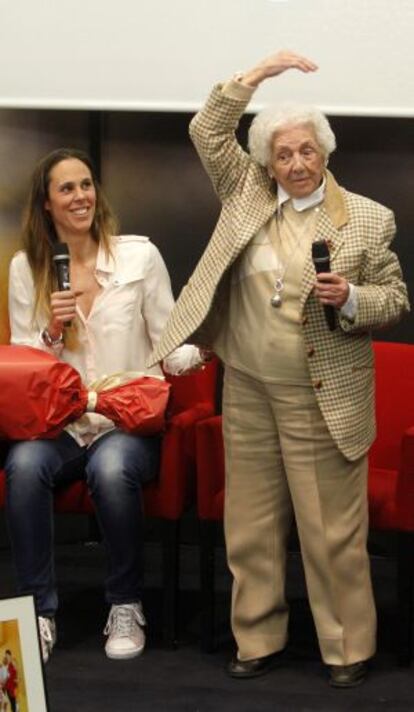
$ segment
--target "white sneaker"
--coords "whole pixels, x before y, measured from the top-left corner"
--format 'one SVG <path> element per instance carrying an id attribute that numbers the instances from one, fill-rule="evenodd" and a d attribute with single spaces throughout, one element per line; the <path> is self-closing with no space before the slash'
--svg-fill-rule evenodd
<path id="1" fill-rule="evenodd" d="M 55 619 L 39 616 L 38 621 L 43 662 L 47 663 L 57 639 Z"/>
<path id="2" fill-rule="evenodd" d="M 104 630 L 104 634 L 109 636 L 105 646 L 105 651 L 107 656 L 112 659 L 128 659 L 140 655 L 144 649 L 145 645 L 145 634 L 142 628 L 146 623 L 142 610 L 142 603 L 130 603 L 132 604 L 112 605 L 109 615 L 107 623 Z"/>

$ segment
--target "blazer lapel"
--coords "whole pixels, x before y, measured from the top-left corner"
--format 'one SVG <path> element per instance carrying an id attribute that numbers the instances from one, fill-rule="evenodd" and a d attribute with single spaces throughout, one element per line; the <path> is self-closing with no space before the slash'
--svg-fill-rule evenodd
<path id="1" fill-rule="evenodd" d="M 341 228 L 348 222 L 348 216 L 346 207 L 343 196 L 340 189 L 332 175 L 327 171 L 327 186 L 325 199 L 321 207 L 315 235 L 315 240 L 325 240 L 329 246 L 331 270 L 336 255 L 342 244 L 345 237 L 344 232 Z M 312 291 L 316 277 L 315 269 L 313 264 L 311 251 L 310 249 L 305 263 L 301 291 L 301 298 L 300 300 L 302 312 L 306 301 Z"/>

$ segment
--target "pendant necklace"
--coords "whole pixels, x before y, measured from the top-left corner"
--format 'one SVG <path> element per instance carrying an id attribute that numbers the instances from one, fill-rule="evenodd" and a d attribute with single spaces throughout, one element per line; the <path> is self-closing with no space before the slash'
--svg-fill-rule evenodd
<path id="1" fill-rule="evenodd" d="M 290 265 L 301 241 L 302 235 L 302 231 L 297 238 L 295 243 L 288 257 L 287 261 L 278 272 L 275 277 L 275 281 L 273 286 L 274 292 L 270 299 L 270 303 L 273 308 L 281 308 L 283 301 L 282 293 L 284 288 L 284 278 L 288 268 Z M 270 224 L 270 231 L 271 241 L 273 244 L 279 262 L 280 254 L 282 252 L 281 245 L 280 234 L 278 228 L 277 229 L 276 217 L 273 217 Z M 276 248 L 277 243 L 279 243 L 280 247 L 278 251 Z"/>
<path id="2" fill-rule="evenodd" d="M 271 307 L 277 308 L 282 305 L 282 298 L 281 293 L 284 287 L 283 278 L 284 274 L 282 277 L 278 277 L 275 281 L 274 286 L 275 291 L 270 300 Z"/>

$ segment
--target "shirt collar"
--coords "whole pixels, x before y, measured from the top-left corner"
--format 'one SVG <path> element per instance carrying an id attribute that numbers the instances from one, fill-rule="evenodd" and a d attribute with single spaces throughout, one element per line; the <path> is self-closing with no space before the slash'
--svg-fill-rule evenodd
<path id="1" fill-rule="evenodd" d="M 102 243 L 99 243 L 96 264 L 96 270 L 100 272 L 113 273 L 115 269 L 114 259 L 111 253 L 108 254 L 103 247 Z M 114 249 L 114 243 L 111 248 Z"/>
<path id="2" fill-rule="evenodd" d="M 296 211 L 301 212 L 307 209 L 315 206 L 319 204 L 324 200 L 326 184 L 326 176 L 324 176 L 321 185 L 314 191 L 310 194 L 306 196 L 298 198 L 291 197 L 279 183 L 277 190 L 278 200 L 278 207 L 279 209 L 291 198 L 293 206 Z"/>

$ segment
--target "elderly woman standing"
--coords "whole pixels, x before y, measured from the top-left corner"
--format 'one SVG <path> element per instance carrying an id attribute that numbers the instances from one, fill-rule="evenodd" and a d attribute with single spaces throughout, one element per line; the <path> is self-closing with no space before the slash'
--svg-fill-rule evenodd
<path id="1" fill-rule="evenodd" d="M 257 85 L 291 68 L 312 73 L 317 65 L 291 52 L 279 52 L 223 85 L 215 87 L 205 106 L 191 122 L 191 136 L 222 203 L 220 220 L 203 257 L 181 295 L 152 358 L 158 361 L 193 332 L 193 339 L 214 349 L 225 362 L 223 420 L 226 460 L 225 528 L 228 562 L 233 575 L 232 626 L 239 652 L 227 669 L 232 677 L 245 678 L 265 673 L 275 663 L 287 642 L 288 608 L 285 596 L 285 569 L 287 540 L 294 512 L 297 524 L 309 596 L 323 661 L 329 666 L 330 684 L 344 688 L 363 682 L 367 661 L 375 652 L 376 619 L 366 545 L 367 527 L 367 451 L 375 435 L 373 373 L 370 330 L 397 321 L 409 307 L 397 257 L 388 248 L 396 230 L 392 211 L 366 198 L 340 188 L 325 167 L 336 140 L 327 120 L 316 108 L 290 107 L 264 112 L 254 119 L 250 132 L 250 155 L 243 150 L 235 137 L 236 126 Z M 329 246 L 331 271 L 316 275 L 312 260 L 312 242 Z M 332 308 L 337 328 L 330 330 L 326 322 L 325 306 Z"/>

